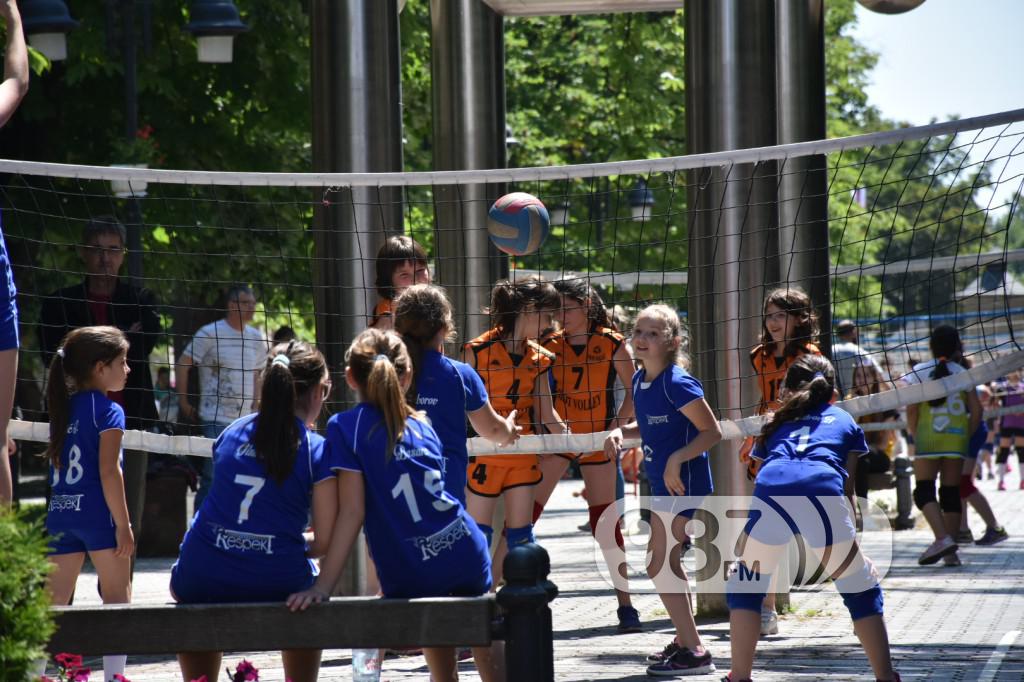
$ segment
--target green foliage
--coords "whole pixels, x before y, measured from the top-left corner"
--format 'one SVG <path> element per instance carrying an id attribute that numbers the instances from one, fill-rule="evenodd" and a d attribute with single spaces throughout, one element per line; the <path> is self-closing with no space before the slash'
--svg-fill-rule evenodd
<path id="1" fill-rule="evenodd" d="M 33 662 L 45 656 L 45 647 L 54 629 L 46 583 L 51 564 L 46 559 L 46 543 L 40 521 L 30 521 L 22 514 L 0 510 L 0 547 L 4 548 L 0 555 L 0 680 L 24 680 L 33 668 Z"/>

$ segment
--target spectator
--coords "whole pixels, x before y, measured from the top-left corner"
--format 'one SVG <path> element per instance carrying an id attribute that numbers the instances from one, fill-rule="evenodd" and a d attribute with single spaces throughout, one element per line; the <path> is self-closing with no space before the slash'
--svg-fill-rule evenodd
<path id="1" fill-rule="evenodd" d="M 14 442 L 7 437 L 7 429 L 13 407 L 16 379 L 19 341 L 18 334 L 18 318 L 15 286 L 2 232 L 0 230 L 0 266 L 3 279 L 0 283 L 0 388 L 0 456 L 0 508 L 9 504 L 13 497 L 13 488 L 9 458 L 14 452 Z M 22 29 L 20 14 L 15 0 L 4 0 L 0 5 L 0 12 L 6 23 L 6 42 L 3 80 L 0 84 L 0 128 L 4 125 L 14 113 L 29 87 L 29 71 L 27 50 Z"/>
<path id="2" fill-rule="evenodd" d="M 177 421 L 178 411 L 176 397 L 170 379 L 170 368 L 166 366 L 162 366 L 157 369 L 156 378 L 156 384 L 154 388 L 154 396 L 157 407 L 160 420 L 166 425 L 172 425 Z"/>
<path id="3" fill-rule="evenodd" d="M 48 367 L 60 343 L 69 332 L 80 327 L 110 325 L 124 332 L 130 344 L 127 359 L 130 371 L 124 390 L 110 393 L 108 397 L 124 409 L 127 430 L 149 430 L 155 427 L 158 419 L 149 364 L 149 356 L 163 332 L 155 298 L 149 290 L 135 286 L 121 279 L 119 273 L 125 258 L 126 228 L 113 215 L 103 215 L 92 219 L 85 226 L 78 251 L 86 273 L 85 281 L 45 296 L 42 302 L 40 332 L 44 364 Z M 124 474 L 129 515 L 136 537 L 141 537 L 148 453 L 137 451 L 125 453 Z"/>
<path id="4" fill-rule="evenodd" d="M 267 339 L 262 332 L 248 325 L 255 313 L 256 299 L 252 289 L 245 285 L 236 285 L 227 291 L 225 317 L 199 329 L 178 360 L 176 371 L 176 389 L 181 420 L 196 421 L 196 412 L 189 400 L 189 371 L 192 366 L 197 366 L 199 379 L 199 399 L 198 419 L 205 437 L 216 439 L 225 428 L 238 418 L 256 410 L 260 385 L 259 371 L 263 367 L 268 349 Z M 198 510 L 213 482 L 213 459 L 204 459 L 194 508 Z"/>
<path id="5" fill-rule="evenodd" d="M 853 376 L 855 367 L 862 364 L 869 364 L 875 369 L 878 375 L 882 376 L 882 371 L 876 360 L 859 345 L 859 335 L 855 322 L 849 319 L 843 319 L 835 326 L 835 335 L 839 341 L 832 346 L 832 352 L 840 395 L 848 395 L 853 389 Z"/>

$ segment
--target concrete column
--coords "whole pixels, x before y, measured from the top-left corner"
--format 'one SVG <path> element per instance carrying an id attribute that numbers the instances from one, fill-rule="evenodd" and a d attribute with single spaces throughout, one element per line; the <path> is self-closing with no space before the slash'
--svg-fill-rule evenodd
<path id="1" fill-rule="evenodd" d="M 504 168 L 506 164 L 503 19 L 480 0 L 431 0 L 434 166 L 436 170 L 454 170 Z M 460 340 L 473 338 L 487 328 L 487 318 L 480 312 L 488 303 L 490 289 L 495 280 L 507 274 L 507 260 L 490 244 L 486 229 L 487 211 L 491 203 L 505 192 L 504 184 L 435 187 L 436 227 L 435 263 L 437 281 L 447 288 L 455 309 Z"/>
<path id="2" fill-rule="evenodd" d="M 777 279 L 775 164 L 747 164 L 690 172 L 688 199 L 691 221 L 688 299 L 693 373 L 702 380 L 709 404 L 723 418 L 736 419 L 753 413 L 760 395 L 747 354 L 758 342 L 761 326 L 761 305 L 766 288 Z M 775 108 L 774 7 L 773 3 L 720 0 L 713 2 L 692 2 L 685 4 L 687 98 L 686 102 L 688 154 L 772 145 L 776 139 Z M 739 440 L 720 443 L 710 457 L 717 495 L 743 495 L 751 490 L 738 460 Z M 698 593 L 698 608 L 704 613 L 726 612 L 725 594 Z"/>
<path id="3" fill-rule="evenodd" d="M 821 322 L 823 352 L 830 355 L 831 339 L 829 235 L 828 226 L 828 183 L 825 156 L 817 155 L 780 161 L 778 193 L 780 264 L 780 284 L 797 284 L 810 295 Z M 824 36 L 825 9 L 823 0 L 776 0 L 776 21 L 777 135 L 779 144 L 826 139 L 825 59 Z"/>

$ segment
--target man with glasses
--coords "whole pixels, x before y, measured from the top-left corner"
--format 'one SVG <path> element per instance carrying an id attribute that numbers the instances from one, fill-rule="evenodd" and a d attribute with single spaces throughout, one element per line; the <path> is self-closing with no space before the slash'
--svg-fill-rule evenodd
<path id="1" fill-rule="evenodd" d="M 201 424 L 204 436 L 215 439 L 235 420 L 256 410 L 260 386 L 259 374 L 265 363 L 268 350 L 268 341 L 262 332 L 247 324 L 253 320 L 257 301 L 252 289 L 245 285 L 235 285 L 228 290 L 226 297 L 226 314 L 224 318 L 201 327 L 178 359 L 176 370 L 176 389 L 179 407 L 179 419 L 183 421 L 197 421 Z M 209 492 L 213 479 L 213 461 L 207 458 L 203 462 L 199 488 L 195 500 L 196 511 Z M 189 371 L 192 366 L 197 366 L 199 379 L 199 402 L 198 415 L 189 400 Z"/>
<path id="2" fill-rule="evenodd" d="M 149 366 L 149 356 L 163 332 L 154 295 L 148 290 L 133 285 L 121 279 L 119 273 L 125 258 L 126 228 L 113 215 L 103 215 L 92 219 L 85 226 L 78 252 L 83 262 L 86 275 L 84 282 L 55 292 L 42 300 L 40 335 L 44 361 L 48 367 L 63 338 L 75 328 L 106 324 L 121 329 L 126 335 L 130 344 L 128 359 L 130 371 L 124 391 L 110 393 L 109 398 L 121 405 L 125 412 L 127 430 L 152 430 L 159 421 L 153 394 L 153 382 Z M 130 518 L 136 538 L 141 537 L 142 516 L 145 499 L 145 479 L 149 455 L 143 452 L 126 452 L 124 463 L 125 485 Z"/>

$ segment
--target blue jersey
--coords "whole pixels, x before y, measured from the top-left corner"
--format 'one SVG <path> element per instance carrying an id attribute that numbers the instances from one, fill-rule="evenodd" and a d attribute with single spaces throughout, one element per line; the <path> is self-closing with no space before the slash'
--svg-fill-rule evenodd
<path id="1" fill-rule="evenodd" d="M 487 391 L 479 374 L 468 364 L 448 358 L 435 350 L 423 350 L 421 365 L 416 380 L 417 408 L 425 411 L 442 445 L 443 450 L 442 473 L 446 491 L 464 504 L 465 500 L 466 474 L 468 463 L 466 413 L 481 409 L 488 401 Z"/>
<path id="2" fill-rule="evenodd" d="M 82 528 L 113 528 L 114 524 L 103 493 L 99 461 L 100 434 L 109 430 L 125 430 L 125 417 L 123 409 L 99 391 L 90 390 L 72 394 L 69 403 L 69 420 L 60 458 L 60 469 L 50 465 L 51 493 L 47 516 L 47 527 L 51 534 Z M 123 464 L 123 453 L 118 453 L 119 463 Z"/>
<path id="3" fill-rule="evenodd" d="M 635 411 L 642 441 L 646 473 L 655 494 L 659 494 L 659 486 L 663 488 L 664 472 L 666 461 L 674 452 L 684 447 L 698 435 L 698 429 L 679 410 L 693 401 L 705 397 L 700 382 L 679 366 L 671 365 L 663 370 L 653 381 L 647 381 L 643 368 L 635 373 L 632 382 Z M 704 496 L 714 491 L 707 452 L 681 464 L 680 477 L 685 487 L 687 496 Z"/>
<path id="4" fill-rule="evenodd" d="M 0 281 L 0 351 L 19 347 L 18 312 L 16 301 L 16 290 L 10 261 L 8 255 L 2 231 L 0 230 Z"/>
<path id="5" fill-rule="evenodd" d="M 332 468 L 361 472 L 365 488 L 365 532 L 384 595 L 388 597 L 419 597 L 474 593 L 481 594 L 489 588 L 490 562 L 486 540 L 458 500 L 445 490 L 442 474 L 442 445 L 430 425 L 411 417 L 406 420 L 406 427 L 391 453 L 387 453 L 387 431 L 381 412 L 374 406 L 362 403 L 351 410 L 334 415 L 328 423 L 327 440 L 328 455 Z"/>
<path id="6" fill-rule="evenodd" d="M 251 414 L 237 420 L 225 429 L 213 445 L 214 473 L 213 484 L 183 541 L 171 586 L 182 601 L 208 601 L 206 588 L 195 584 L 204 581 L 212 594 L 230 592 L 229 601 L 250 598 L 254 600 L 273 599 L 276 594 L 307 588 L 316 572 L 306 553 L 307 548 L 303 534 L 309 523 L 313 486 L 334 476 L 324 457 L 324 438 L 307 430 L 297 417 L 300 437 L 292 471 L 281 484 L 269 476 L 252 443 L 259 414 Z"/>
<path id="7" fill-rule="evenodd" d="M 751 456 L 764 462 L 757 476 L 757 484 L 778 485 L 790 483 L 803 473 L 824 467 L 838 474 L 840 482 L 848 476 L 846 464 L 848 454 L 855 453 L 861 457 L 869 451 L 863 430 L 847 412 L 829 404 L 823 404 L 800 418 L 785 422 L 762 444 L 756 445 Z"/>

